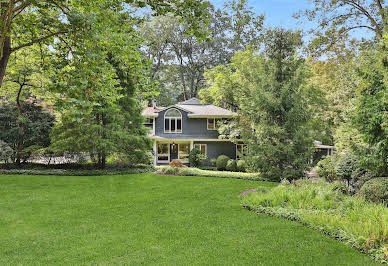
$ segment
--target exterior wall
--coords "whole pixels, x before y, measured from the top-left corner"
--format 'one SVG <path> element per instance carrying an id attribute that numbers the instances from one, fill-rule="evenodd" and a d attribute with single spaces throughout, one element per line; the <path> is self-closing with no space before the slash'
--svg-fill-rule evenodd
<path id="1" fill-rule="evenodd" d="M 206 144 L 206 152 L 207 160 L 203 163 L 206 165 L 210 165 L 210 159 L 216 158 L 221 155 L 225 155 L 232 159 L 236 159 L 236 146 L 234 143 L 227 141 L 194 141 L 193 145 L 198 144 Z M 157 159 L 157 151 L 156 146 L 158 142 L 155 142 L 155 157 L 154 161 L 155 165 L 158 164 L 167 164 L 167 162 L 158 162 Z M 165 141 L 161 142 L 164 143 L 168 143 Z M 181 142 L 184 143 L 188 143 L 186 142 Z"/>
<path id="2" fill-rule="evenodd" d="M 182 114 L 182 133 L 164 133 L 164 115 L 166 111 L 175 107 L 171 107 L 167 109 L 160 112 L 158 116 L 155 120 L 155 135 L 160 137 L 174 139 L 218 139 L 218 135 L 219 135 L 217 130 L 207 130 L 207 119 L 199 118 L 188 118 L 187 112 L 177 108 Z"/>
<path id="3" fill-rule="evenodd" d="M 232 159 L 236 159 L 236 146 L 234 143 L 225 141 L 226 142 L 210 142 L 196 141 L 198 142 L 194 142 L 194 144 L 207 144 L 207 159 L 204 164 L 210 164 L 210 159 L 216 158 L 221 155 L 225 155 Z"/>

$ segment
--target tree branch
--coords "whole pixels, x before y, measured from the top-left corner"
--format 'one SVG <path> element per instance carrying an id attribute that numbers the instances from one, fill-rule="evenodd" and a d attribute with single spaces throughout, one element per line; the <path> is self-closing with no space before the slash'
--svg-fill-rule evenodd
<path id="1" fill-rule="evenodd" d="M 362 12 L 370 21 L 375 27 L 375 30 L 374 30 L 379 36 L 380 38 L 382 35 L 381 30 L 378 23 L 376 21 L 365 8 L 360 5 L 354 1 L 350 0 L 351 1 L 345 0 L 344 3 L 346 3 L 352 6 Z"/>
<path id="2" fill-rule="evenodd" d="M 47 35 L 43 37 L 39 38 L 27 43 L 21 45 L 17 47 L 11 49 L 11 52 L 14 52 L 22 48 L 33 45 L 34 44 L 45 40 L 51 37 L 61 35 L 66 33 L 66 31 L 58 31 L 60 32 L 55 32 Z"/>

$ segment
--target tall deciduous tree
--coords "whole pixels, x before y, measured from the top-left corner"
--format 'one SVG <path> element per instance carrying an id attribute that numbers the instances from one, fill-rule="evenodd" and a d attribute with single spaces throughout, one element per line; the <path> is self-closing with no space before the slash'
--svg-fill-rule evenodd
<path id="1" fill-rule="evenodd" d="M 137 0 L 112 1 L 108 0 L 81 1 L 75 0 L 64 1 L 48 0 L 7 0 L 0 2 L 0 88 L 2 84 L 9 58 L 13 53 L 21 49 L 37 44 L 41 44 L 43 48 L 47 49 L 47 44 L 53 44 L 54 42 L 61 42 L 65 45 L 71 47 L 76 43 L 82 41 L 82 37 L 89 36 L 84 34 L 94 28 L 94 22 L 92 18 L 87 15 L 93 10 L 97 12 L 102 10 L 117 11 L 131 6 L 137 8 L 149 7 L 155 15 L 165 14 L 171 12 L 178 16 L 189 25 L 187 32 L 194 33 L 200 37 L 204 37 L 207 33 L 201 30 L 202 22 L 207 20 L 207 15 L 205 9 L 207 5 L 204 1 L 200 0 L 172 1 L 174 0 L 151 0 L 147 1 Z"/>
<path id="2" fill-rule="evenodd" d="M 26 100 L 34 101 L 43 97 L 49 102 L 50 94 L 47 90 L 49 82 L 47 75 L 44 75 L 42 70 L 41 61 L 38 55 L 38 51 L 32 49 L 30 50 L 23 50 L 16 52 L 14 57 L 12 57 L 9 63 L 9 68 L 4 80 L 3 86 L 0 90 L 0 94 L 6 99 L 10 101 L 15 101 L 17 108 L 15 114 L 15 118 L 18 129 L 18 140 L 16 148 L 15 146 L 16 158 L 16 162 L 20 163 L 23 150 L 25 147 L 24 143 L 25 135 L 25 122 L 24 122 L 29 114 L 24 114 L 22 106 Z"/>
<path id="3" fill-rule="evenodd" d="M 57 58 L 58 65 L 63 65 L 53 75 L 53 89 L 64 96 L 57 102 L 57 107 L 61 112 L 60 121 L 53 131 L 53 146 L 57 149 L 78 153 L 87 151 L 100 167 L 105 167 L 107 157 L 114 153 L 136 159 L 134 163 L 144 161 L 146 153 L 150 148 L 151 142 L 146 135 L 147 131 L 143 124 L 139 103 L 136 97 L 140 91 L 149 86 L 147 67 L 143 64 L 140 52 L 140 41 L 136 32 L 133 27 L 133 22 L 129 14 L 123 13 L 109 12 L 105 10 L 96 14 L 96 30 L 90 40 L 72 49 L 72 58 L 64 56 Z M 97 19 L 104 15 L 104 19 Z"/>
<path id="4" fill-rule="evenodd" d="M 311 21 L 314 21 L 318 23 L 318 27 L 312 31 L 317 36 L 311 43 L 314 49 L 319 48 L 318 51 L 325 51 L 348 36 L 351 31 L 363 29 L 372 33 L 378 39 L 382 39 L 384 28 L 387 26 L 388 8 L 387 4 L 385 0 L 312 0 L 313 7 L 297 14 L 297 17 L 303 15 Z"/>
<path id="5" fill-rule="evenodd" d="M 384 45 L 377 51 L 367 51 L 360 58 L 360 65 L 358 69 L 358 73 L 361 79 L 356 108 L 354 112 L 354 120 L 355 124 L 364 137 L 364 141 L 369 145 L 369 149 L 364 158 L 366 165 L 384 176 L 388 174 L 388 118 L 387 114 L 388 106 L 388 89 L 386 59 L 387 55 L 387 51 Z"/>
<path id="6" fill-rule="evenodd" d="M 158 99 L 166 104 L 172 103 L 175 99 L 185 99 L 197 96 L 198 91 L 206 86 L 203 74 L 205 68 L 212 68 L 218 65 L 229 63 L 231 58 L 236 51 L 243 50 L 249 45 L 255 48 L 259 46 L 262 33 L 263 16 L 254 14 L 249 8 L 246 0 L 237 1 L 233 0 L 226 3 L 224 9 L 216 9 L 210 5 L 208 9 L 211 18 L 209 23 L 206 28 L 212 38 L 205 41 L 198 41 L 194 36 L 190 36 L 185 33 L 190 25 L 178 23 L 178 18 L 170 16 L 160 17 L 153 18 L 145 23 L 142 28 L 143 34 L 146 41 L 145 54 L 153 63 L 151 77 L 159 82 L 161 94 Z"/>
<path id="7" fill-rule="evenodd" d="M 206 73 L 210 83 L 211 87 L 200 92 L 204 99 L 215 103 L 233 107 L 240 114 L 239 125 L 242 129 L 242 138 L 248 145 L 249 154 L 248 158 L 252 166 L 265 176 L 275 180 L 286 178 L 292 179 L 302 177 L 309 164 L 313 141 L 310 125 L 312 113 L 309 103 L 309 92 L 314 89 L 308 85 L 308 73 L 304 60 L 298 56 L 297 52 L 302 43 L 300 34 L 280 29 L 268 30 L 265 37 L 265 50 L 260 55 L 251 51 L 239 52 L 232 58 L 232 63 L 225 66 L 220 66 Z"/>

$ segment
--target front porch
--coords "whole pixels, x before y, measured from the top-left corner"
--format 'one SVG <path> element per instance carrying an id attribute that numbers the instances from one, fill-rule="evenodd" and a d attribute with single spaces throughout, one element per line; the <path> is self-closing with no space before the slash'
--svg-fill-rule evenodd
<path id="1" fill-rule="evenodd" d="M 183 163 L 188 164 L 190 159 L 188 159 L 190 151 L 194 148 L 194 141 L 188 141 L 182 140 L 180 141 L 155 141 L 154 146 L 154 165 L 167 164 L 175 159 L 180 159 Z"/>

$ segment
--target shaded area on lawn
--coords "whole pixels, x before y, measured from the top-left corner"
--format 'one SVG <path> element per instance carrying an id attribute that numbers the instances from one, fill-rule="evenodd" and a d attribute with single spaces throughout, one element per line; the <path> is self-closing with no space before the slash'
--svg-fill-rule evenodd
<path id="1" fill-rule="evenodd" d="M 349 265 L 373 265 L 373 261 L 363 254 L 359 253 L 346 245 L 296 223 L 249 212 L 241 208 L 239 196 L 242 191 L 259 185 L 270 188 L 276 184 L 232 179 L 168 176 L 149 174 L 137 175 L 88 177 L 52 176 L 0 176 L 0 264 L 134 264 L 226 264 L 255 265 L 259 264 L 286 265 L 294 264 Z"/>

